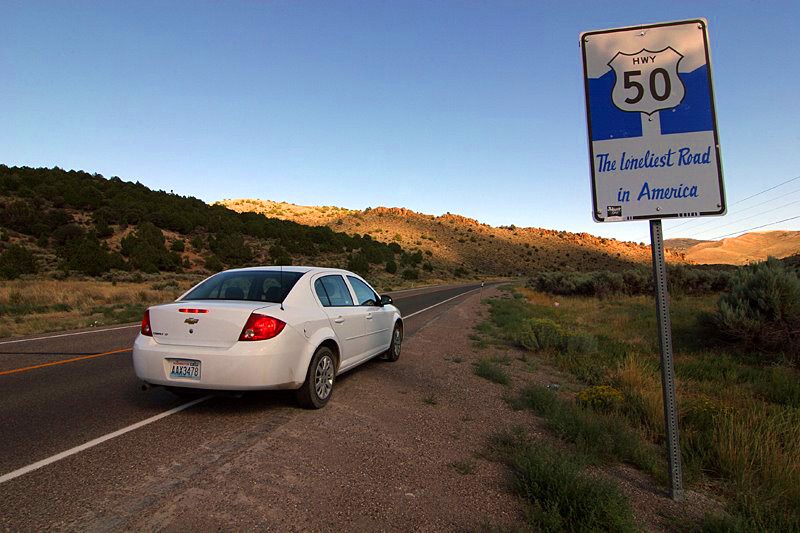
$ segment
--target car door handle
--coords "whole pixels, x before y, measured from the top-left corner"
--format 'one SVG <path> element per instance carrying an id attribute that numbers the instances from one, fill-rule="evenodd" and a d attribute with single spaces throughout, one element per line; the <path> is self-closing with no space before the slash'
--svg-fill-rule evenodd
<path id="1" fill-rule="evenodd" d="M 344 318 L 341 316 L 340 316 L 334 319 L 335 324 L 336 323 L 342 323 L 344 322 Z"/>
<path id="2" fill-rule="evenodd" d="M 366 319 L 372 319 L 372 313 L 367 313 L 366 315 Z"/>

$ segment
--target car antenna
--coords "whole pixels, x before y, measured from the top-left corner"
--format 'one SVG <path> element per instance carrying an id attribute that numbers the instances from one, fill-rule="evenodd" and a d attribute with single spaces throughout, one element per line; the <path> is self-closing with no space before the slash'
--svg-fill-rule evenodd
<path id="1" fill-rule="evenodd" d="M 280 269 L 280 285 L 281 293 L 280 310 L 285 311 L 283 304 L 283 301 L 285 298 L 283 282 L 283 266 L 281 262 Z"/>

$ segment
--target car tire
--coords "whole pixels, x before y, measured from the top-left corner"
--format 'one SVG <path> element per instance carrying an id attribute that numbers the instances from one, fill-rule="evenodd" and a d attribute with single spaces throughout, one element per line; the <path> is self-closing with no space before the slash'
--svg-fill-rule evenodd
<path id="1" fill-rule="evenodd" d="M 309 409 L 319 409 L 325 406 L 332 395 L 335 378 L 335 356 L 330 348 L 323 346 L 317 349 L 309 365 L 305 381 L 301 387 L 296 393 L 298 403 L 303 407 Z"/>
<path id="2" fill-rule="evenodd" d="M 403 328 L 400 322 L 397 322 L 394 327 L 392 335 L 390 347 L 385 354 L 385 358 L 387 361 L 394 362 L 399 359 L 401 352 L 403 336 Z"/>

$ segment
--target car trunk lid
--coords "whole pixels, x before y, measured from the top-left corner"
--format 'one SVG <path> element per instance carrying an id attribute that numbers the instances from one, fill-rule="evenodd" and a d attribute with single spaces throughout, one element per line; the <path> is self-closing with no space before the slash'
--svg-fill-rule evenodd
<path id="1" fill-rule="evenodd" d="M 223 301 L 191 300 L 151 307 L 149 311 L 154 341 L 160 344 L 206 347 L 228 348 L 237 342 L 250 314 L 256 310 L 274 307 L 279 304 L 248 301 Z"/>

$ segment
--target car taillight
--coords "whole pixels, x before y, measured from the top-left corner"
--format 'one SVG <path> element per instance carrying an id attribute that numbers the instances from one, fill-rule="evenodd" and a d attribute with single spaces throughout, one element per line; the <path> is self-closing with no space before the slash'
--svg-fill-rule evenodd
<path id="1" fill-rule="evenodd" d="M 239 341 L 254 341 L 270 339 L 278 335 L 285 328 L 285 322 L 272 317 L 255 313 L 251 313 L 239 337 Z"/>
<path id="2" fill-rule="evenodd" d="M 141 334 L 145 336 L 152 336 L 152 332 L 150 320 L 149 310 L 146 310 L 141 324 Z"/>

